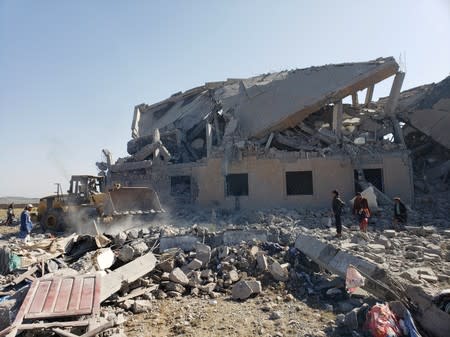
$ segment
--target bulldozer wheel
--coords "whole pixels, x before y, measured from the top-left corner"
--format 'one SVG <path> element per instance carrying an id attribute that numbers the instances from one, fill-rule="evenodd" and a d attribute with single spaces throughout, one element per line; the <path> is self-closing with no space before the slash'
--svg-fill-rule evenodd
<path id="1" fill-rule="evenodd" d="M 46 212 L 42 217 L 40 222 L 42 230 L 45 232 L 46 231 L 59 232 L 63 230 L 63 220 L 62 211 L 56 210 L 53 210 Z"/>

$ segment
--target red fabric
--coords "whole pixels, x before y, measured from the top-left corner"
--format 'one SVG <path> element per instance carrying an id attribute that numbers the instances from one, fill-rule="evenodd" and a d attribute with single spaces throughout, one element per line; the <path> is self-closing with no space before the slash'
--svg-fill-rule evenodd
<path id="1" fill-rule="evenodd" d="M 371 333 L 375 337 L 397 337 L 402 335 L 399 325 L 398 320 L 394 313 L 389 309 L 388 305 L 382 304 L 377 304 L 371 308 L 367 315 L 365 326 Z"/>

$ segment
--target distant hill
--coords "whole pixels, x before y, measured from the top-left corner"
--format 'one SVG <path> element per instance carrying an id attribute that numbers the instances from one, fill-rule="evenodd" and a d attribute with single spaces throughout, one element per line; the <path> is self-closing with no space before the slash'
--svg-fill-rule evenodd
<path id="1" fill-rule="evenodd" d="M 0 204 L 8 204 L 12 203 L 19 204 L 37 203 L 39 202 L 39 198 L 20 197 L 16 196 L 3 196 L 5 197 L 0 197 Z"/>

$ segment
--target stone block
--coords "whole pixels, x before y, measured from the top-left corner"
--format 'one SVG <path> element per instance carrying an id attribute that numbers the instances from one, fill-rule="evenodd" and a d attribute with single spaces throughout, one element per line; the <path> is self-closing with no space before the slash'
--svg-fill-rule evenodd
<path id="1" fill-rule="evenodd" d="M 267 259 L 264 253 L 262 252 L 258 252 L 256 255 L 257 267 L 258 271 L 266 271 L 268 268 L 268 264 Z"/>
<path id="2" fill-rule="evenodd" d="M 173 269 L 169 276 L 170 281 L 183 285 L 188 285 L 189 281 L 189 280 L 185 273 L 179 268 L 174 268 L 176 269 Z"/>
<path id="3" fill-rule="evenodd" d="M 211 247 L 207 245 L 198 243 L 195 246 L 196 255 L 196 259 L 200 260 L 201 261 L 203 266 L 207 266 L 209 264 L 211 257 Z"/>
<path id="4" fill-rule="evenodd" d="M 248 298 L 252 295 L 261 292 L 261 283 L 258 281 L 240 281 L 233 286 L 232 291 L 232 298 L 236 300 L 236 299 L 240 299 L 243 300 Z"/>
<path id="5" fill-rule="evenodd" d="M 133 259 L 135 252 L 133 248 L 129 245 L 124 245 L 120 250 L 118 255 L 118 259 L 126 263 L 132 260 L 134 260 Z"/>
<path id="6" fill-rule="evenodd" d="M 201 268 L 202 266 L 202 261 L 201 261 L 198 259 L 193 259 L 187 266 L 188 269 L 191 270 L 196 270 Z"/>
<path id="7" fill-rule="evenodd" d="M 190 251 L 194 250 L 195 245 L 198 241 L 198 237 L 190 235 L 183 235 L 179 236 L 164 236 L 160 238 L 160 251 L 162 252 L 168 250 L 166 249 L 175 248 L 179 248 L 187 252 Z"/>
<path id="8" fill-rule="evenodd" d="M 152 306 L 152 302 L 149 300 L 135 300 L 132 305 L 131 308 L 132 312 L 135 314 L 147 312 L 151 311 Z"/>
<path id="9" fill-rule="evenodd" d="M 276 261 L 275 261 L 269 266 L 269 270 L 273 278 L 278 281 L 283 281 L 283 282 L 288 280 L 289 274 L 288 269 L 282 266 Z"/>

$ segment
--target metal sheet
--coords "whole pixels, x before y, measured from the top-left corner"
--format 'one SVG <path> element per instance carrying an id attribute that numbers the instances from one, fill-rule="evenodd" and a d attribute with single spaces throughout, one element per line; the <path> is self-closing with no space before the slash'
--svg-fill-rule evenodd
<path id="1" fill-rule="evenodd" d="M 33 282 L 22 306 L 20 310 L 23 311 L 24 319 L 37 319 L 85 315 L 94 313 L 98 311 L 100 304 L 99 300 L 100 296 L 100 278 L 95 275 L 85 275 L 81 276 L 77 276 L 42 279 L 38 279 Z"/>

